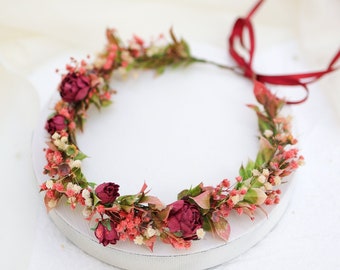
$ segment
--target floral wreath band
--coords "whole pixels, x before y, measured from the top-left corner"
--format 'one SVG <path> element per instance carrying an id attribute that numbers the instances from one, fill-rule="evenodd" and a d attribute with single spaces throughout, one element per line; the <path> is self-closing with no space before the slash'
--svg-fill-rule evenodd
<path id="1" fill-rule="evenodd" d="M 285 182 L 284 178 L 296 170 L 303 162 L 303 158 L 294 146 L 298 142 L 291 133 L 290 118 L 278 114 L 284 105 L 301 103 L 307 99 L 308 93 L 307 84 L 335 70 L 334 66 L 340 55 L 340 50 L 325 71 L 298 74 L 274 76 L 257 74 L 251 69 L 255 42 L 253 28 L 250 19 L 263 1 L 259 1 L 245 18 L 238 18 L 229 37 L 229 53 L 239 66 L 229 67 L 192 56 L 188 45 L 183 39 L 179 40 L 170 29 L 171 42 L 164 43 L 164 36 L 148 44 L 136 35 L 126 45 L 120 39 L 114 29 L 106 30 L 107 42 L 105 48 L 91 64 L 84 60 L 78 63 L 75 59 L 66 67 L 67 73 L 63 74 L 58 88 L 61 98 L 55 105 L 53 114 L 48 118 L 45 127 L 49 134 L 48 147 L 44 149 L 47 162 L 43 172 L 51 178 L 40 186 L 41 191 L 45 192 L 45 205 L 48 210 L 54 208 L 63 196 L 73 209 L 78 205 L 82 206 L 84 218 L 95 222 L 94 233 L 99 242 L 104 245 L 115 244 L 119 241 L 129 240 L 138 245 L 144 245 L 152 251 L 157 238 L 178 249 L 191 247 L 192 240 L 201 240 L 208 231 L 227 242 L 230 232 L 228 217 L 233 210 L 240 214 L 247 214 L 252 220 L 257 209 L 263 210 L 262 206 L 276 204 L 280 201 L 280 185 Z M 235 72 L 253 80 L 254 84 L 254 92 L 258 105 L 247 105 L 257 114 L 259 131 L 259 148 L 256 158 L 240 168 L 234 185 L 226 178 L 215 186 L 206 186 L 202 183 L 179 192 L 176 201 L 168 205 L 163 205 L 160 199 L 149 194 L 145 183 L 136 195 L 119 195 L 119 184 L 108 182 L 97 185 L 87 180 L 81 169 L 82 162 L 87 156 L 79 150 L 76 140 L 76 130 L 83 131 L 89 107 L 93 105 L 99 109 L 111 104 L 111 95 L 115 93 L 109 86 L 112 75 L 117 73 L 126 74 L 133 69 L 152 69 L 160 74 L 168 67 L 186 66 L 198 62 L 208 63 Z M 264 83 L 287 85 L 301 85 L 306 92 L 305 98 L 297 101 L 289 101 L 279 98 L 268 90 Z M 234 47 L 238 40 L 244 48 L 244 30 L 248 31 L 250 44 L 248 60 L 243 59 Z"/>

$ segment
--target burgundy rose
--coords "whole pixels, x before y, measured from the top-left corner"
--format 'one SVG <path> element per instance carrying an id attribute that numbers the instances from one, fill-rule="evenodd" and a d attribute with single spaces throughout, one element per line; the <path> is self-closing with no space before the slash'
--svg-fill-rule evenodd
<path id="1" fill-rule="evenodd" d="M 106 204 L 113 203 L 115 200 L 120 194 L 118 193 L 119 187 L 120 186 L 114 183 L 110 182 L 108 183 L 103 183 L 97 186 L 95 190 L 95 192 L 97 196 L 101 201 L 102 204 Z"/>
<path id="2" fill-rule="evenodd" d="M 117 231 L 116 231 L 114 222 L 113 222 L 108 219 L 104 220 L 99 222 L 96 229 L 95 230 L 95 235 L 97 239 L 98 239 L 100 244 L 103 244 L 103 246 L 107 246 L 109 244 L 116 244 L 116 243 L 119 239 L 119 237 Z"/>
<path id="3" fill-rule="evenodd" d="M 171 204 L 172 207 L 169 213 L 167 227 L 169 228 L 170 232 L 178 234 L 185 240 L 193 240 L 197 239 L 196 230 L 202 227 L 203 220 L 199 210 L 197 206 L 192 204 L 185 200 L 180 200 Z"/>
<path id="4" fill-rule="evenodd" d="M 74 73 L 68 73 L 63 79 L 60 86 L 60 94 L 63 100 L 67 102 L 77 102 L 82 100 L 87 96 L 90 89 L 90 79 L 86 76 L 78 74 L 73 72 Z"/>
<path id="5" fill-rule="evenodd" d="M 45 125 L 45 129 L 52 135 L 56 132 L 58 132 L 67 128 L 67 122 L 65 117 L 59 114 L 54 116 L 47 121 Z"/>

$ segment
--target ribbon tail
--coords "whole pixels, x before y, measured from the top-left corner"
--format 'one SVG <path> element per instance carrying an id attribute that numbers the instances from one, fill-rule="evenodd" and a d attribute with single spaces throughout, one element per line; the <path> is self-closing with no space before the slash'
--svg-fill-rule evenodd
<path id="1" fill-rule="evenodd" d="M 332 59 L 326 69 L 321 71 L 280 75 L 273 75 L 257 74 L 252 68 L 252 63 L 255 51 L 255 36 L 253 26 L 250 19 L 255 13 L 264 1 L 265 0 L 259 0 L 250 11 L 245 18 L 238 18 L 233 26 L 232 31 L 229 37 L 229 53 L 242 71 L 244 76 L 255 81 L 276 85 L 293 86 L 302 86 L 306 93 L 303 99 L 295 101 L 286 101 L 287 104 L 299 104 L 307 100 L 309 93 L 307 85 L 316 81 L 325 75 L 330 73 L 338 69 L 335 65 L 340 58 L 340 49 Z M 239 42 L 241 46 L 248 54 L 248 59 L 246 60 L 236 49 L 237 42 Z M 247 31 L 249 42 L 249 50 L 244 43 L 244 33 L 246 29 Z"/>

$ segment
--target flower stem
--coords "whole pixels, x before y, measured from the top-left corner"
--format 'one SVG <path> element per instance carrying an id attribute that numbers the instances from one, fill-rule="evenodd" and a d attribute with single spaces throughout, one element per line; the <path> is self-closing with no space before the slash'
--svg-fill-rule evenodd
<path id="1" fill-rule="evenodd" d="M 217 63 L 216 62 L 204 59 L 197 58 L 195 57 L 191 57 L 190 60 L 197 63 L 203 63 L 212 65 L 217 67 L 220 68 L 232 71 L 239 75 L 243 75 L 242 71 L 239 67 L 235 66 L 229 66 Z"/>

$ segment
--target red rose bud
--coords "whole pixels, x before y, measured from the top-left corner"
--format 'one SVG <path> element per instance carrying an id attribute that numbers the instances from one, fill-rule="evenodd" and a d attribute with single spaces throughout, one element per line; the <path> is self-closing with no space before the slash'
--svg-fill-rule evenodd
<path id="1" fill-rule="evenodd" d="M 100 244 L 103 244 L 103 246 L 107 246 L 109 244 L 116 244 L 116 243 L 119 239 L 118 233 L 117 232 L 115 228 L 115 224 L 111 221 L 108 219 L 101 221 L 98 224 L 96 229 L 95 230 L 95 235 L 97 239 L 98 239 Z"/>
<path id="2" fill-rule="evenodd" d="M 58 132 L 67 128 L 67 122 L 65 117 L 61 115 L 55 115 L 46 122 L 45 127 L 49 134 L 53 135 L 56 132 Z"/>
<path id="3" fill-rule="evenodd" d="M 90 80 L 87 76 L 76 74 L 78 73 L 71 72 L 73 73 L 68 73 L 63 79 L 59 88 L 62 99 L 67 102 L 71 103 L 80 101 L 86 98 L 90 89 Z"/>
<path id="4" fill-rule="evenodd" d="M 169 213 L 168 219 L 167 226 L 171 232 L 179 235 L 185 240 L 194 240 L 198 239 L 196 233 L 197 229 L 202 228 L 203 219 L 197 206 L 191 204 L 187 201 L 183 200 L 179 200 L 171 204 L 172 207 Z"/>
<path id="5" fill-rule="evenodd" d="M 109 204 L 114 202 L 116 198 L 121 194 L 118 193 L 119 187 L 120 186 L 114 183 L 110 182 L 108 183 L 103 183 L 96 187 L 95 192 L 97 196 L 100 200 L 102 204 Z"/>

